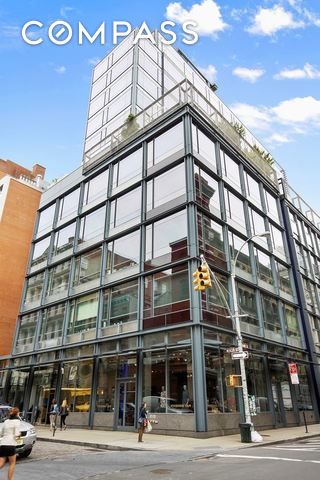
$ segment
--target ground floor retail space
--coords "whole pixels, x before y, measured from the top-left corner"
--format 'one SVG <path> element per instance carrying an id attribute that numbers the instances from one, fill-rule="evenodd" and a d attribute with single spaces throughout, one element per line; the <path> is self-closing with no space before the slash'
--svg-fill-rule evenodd
<path id="1" fill-rule="evenodd" d="M 238 361 L 232 359 L 228 346 L 235 344 L 231 336 L 204 330 L 204 335 L 197 344 L 197 336 L 189 337 L 187 329 L 179 329 L 171 343 L 167 333 L 158 333 L 151 335 L 141 348 L 129 349 L 125 352 L 118 351 L 113 353 L 104 344 L 99 344 L 99 355 L 95 345 L 80 346 L 58 351 L 14 358 L 10 366 L 3 361 L 0 373 L 0 397 L 2 402 L 19 407 L 27 419 L 36 424 L 48 424 L 51 401 L 55 397 L 60 405 L 65 398 L 69 407 L 68 424 L 75 426 L 113 430 L 136 429 L 139 405 L 146 401 L 149 414 L 158 422 L 154 428 L 161 433 L 204 436 L 236 433 L 243 411 L 241 389 L 228 386 L 227 377 L 239 373 Z M 316 395 L 313 382 L 312 367 L 303 351 L 291 351 L 287 348 L 248 340 L 249 359 L 245 362 L 252 418 L 255 425 L 261 429 L 302 424 L 303 411 L 309 423 L 313 423 L 319 420 Z M 299 385 L 292 384 L 287 364 L 294 362 L 298 365 Z M 161 336 L 166 338 L 165 346 L 161 342 Z"/>

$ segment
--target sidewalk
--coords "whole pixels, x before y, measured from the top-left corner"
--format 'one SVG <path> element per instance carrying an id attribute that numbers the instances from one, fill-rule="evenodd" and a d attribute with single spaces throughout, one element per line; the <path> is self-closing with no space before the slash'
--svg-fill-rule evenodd
<path id="1" fill-rule="evenodd" d="M 240 438 L 240 434 L 202 439 L 175 436 L 152 434 L 145 434 L 143 444 L 137 444 L 137 433 L 133 432 L 93 430 L 83 429 L 69 428 L 65 431 L 57 430 L 54 438 L 48 427 L 36 427 L 38 440 L 60 442 L 96 448 L 115 450 L 147 450 L 176 451 L 191 451 L 200 454 L 201 450 L 228 450 L 240 448 L 245 448 L 279 442 L 287 440 L 295 440 L 320 435 L 320 424 L 308 425 L 309 434 L 306 434 L 304 426 L 268 430 L 258 432 L 263 436 L 263 443 L 241 443 Z"/>

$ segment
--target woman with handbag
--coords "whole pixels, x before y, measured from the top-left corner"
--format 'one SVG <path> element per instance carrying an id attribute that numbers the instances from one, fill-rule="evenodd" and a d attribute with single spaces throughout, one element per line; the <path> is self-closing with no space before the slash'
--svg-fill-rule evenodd
<path id="1" fill-rule="evenodd" d="M 145 428 L 147 425 L 148 419 L 147 421 L 147 416 L 146 403 L 142 403 L 142 404 L 139 411 L 138 424 L 138 442 L 143 442 L 143 440 L 142 440 L 145 429 Z"/>
<path id="2" fill-rule="evenodd" d="M 64 429 L 65 431 L 66 429 L 66 424 L 65 422 L 66 418 L 69 414 L 69 407 L 66 399 L 64 399 L 61 405 L 60 412 L 60 430 Z"/>
<path id="3" fill-rule="evenodd" d="M 9 419 L 5 420 L 5 421 L 2 427 L 2 437 L 0 440 L 0 469 L 4 467 L 7 458 L 9 463 L 8 476 L 8 480 L 13 480 L 14 473 L 16 461 L 16 449 L 17 441 L 19 441 L 21 436 L 20 427 L 19 409 L 15 407 L 10 409 L 9 415 Z"/>

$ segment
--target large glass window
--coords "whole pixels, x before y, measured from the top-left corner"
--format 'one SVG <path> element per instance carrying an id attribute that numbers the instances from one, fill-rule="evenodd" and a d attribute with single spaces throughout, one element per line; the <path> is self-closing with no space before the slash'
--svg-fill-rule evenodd
<path id="1" fill-rule="evenodd" d="M 62 398 L 66 400 L 72 412 L 78 412 L 82 414 L 89 412 L 91 395 L 93 364 L 93 360 L 82 360 L 84 361 L 68 362 L 64 363 L 64 374 L 62 379 L 61 394 Z"/>
<path id="2" fill-rule="evenodd" d="M 106 327 L 109 325 L 137 320 L 138 298 L 138 280 L 133 281 L 118 285 L 107 290 L 104 293 L 103 315 L 102 322 L 102 328 Z"/>
<path id="3" fill-rule="evenodd" d="M 221 150 L 220 152 L 221 160 L 222 171 L 223 175 L 227 177 L 234 184 L 239 188 L 241 184 L 240 183 L 239 165 L 233 160 L 230 157 L 227 153 Z"/>
<path id="4" fill-rule="evenodd" d="M 47 208 L 41 211 L 39 215 L 39 219 L 37 231 L 37 235 L 38 237 L 43 234 L 52 229 L 54 219 L 55 209 L 56 204 L 54 202 L 54 204 Z"/>
<path id="5" fill-rule="evenodd" d="M 256 263 L 258 278 L 263 281 L 271 285 L 274 285 L 274 281 L 272 273 L 271 261 L 271 257 L 268 255 L 257 249 L 255 249 L 255 253 Z"/>
<path id="6" fill-rule="evenodd" d="M 192 125 L 192 131 L 193 151 L 201 156 L 212 164 L 216 166 L 215 143 L 205 134 L 197 127 L 194 125 Z"/>
<path id="7" fill-rule="evenodd" d="M 246 368 L 248 391 L 248 393 L 251 397 L 253 394 L 255 402 L 257 414 L 264 412 L 269 411 L 269 405 L 267 389 L 267 382 L 266 380 L 267 376 L 262 358 L 251 356 L 246 362 Z"/>
<path id="8" fill-rule="evenodd" d="M 209 175 L 199 168 L 195 166 L 195 177 L 196 197 L 196 201 L 207 210 L 214 214 L 220 211 L 220 204 L 218 182 Z"/>
<path id="9" fill-rule="evenodd" d="M 75 264 L 75 273 L 73 283 L 73 287 L 80 285 L 90 282 L 94 280 L 99 279 L 101 270 L 101 265 L 102 247 L 88 252 L 76 257 Z"/>
<path id="10" fill-rule="evenodd" d="M 147 183 L 147 212 L 161 205 L 166 204 L 178 198 L 181 204 L 185 199 L 186 188 L 185 173 L 185 168 L 184 164 L 181 164 L 176 167 L 154 178 Z"/>
<path id="11" fill-rule="evenodd" d="M 272 216 L 279 222 L 280 222 L 279 218 L 279 214 L 277 205 L 277 201 L 276 198 L 267 191 L 265 192 L 266 200 L 267 213 Z"/>
<path id="12" fill-rule="evenodd" d="M 211 260 L 214 264 L 215 263 L 226 270 L 226 259 L 224 247 L 223 230 L 222 226 L 207 217 L 203 215 L 198 214 L 198 231 L 199 245 L 201 252 L 206 256 L 207 260 Z"/>
<path id="13" fill-rule="evenodd" d="M 105 197 L 107 192 L 108 184 L 109 171 L 105 169 L 105 171 L 89 180 L 89 181 L 85 183 L 84 190 L 83 206 L 89 205 L 92 203 L 96 202 L 101 198 Z"/>
<path id="14" fill-rule="evenodd" d="M 228 281 L 226 277 L 220 274 L 215 272 L 214 275 L 216 280 L 212 282 L 212 287 L 207 290 L 205 297 L 202 297 L 202 308 L 208 312 L 212 312 L 218 316 L 215 319 L 209 316 L 204 311 L 203 319 L 211 323 L 218 324 L 227 328 L 230 328 L 231 324 L 230 320 L 225 321 L 225 316 L 228 315 L 229 296 L 228 287 Z"/>
<path id="15" fill-rule="evenodd" d="M 121 270 L 136 266 L 139 264 L 140 252 L 140 232 L 138 229 L 137 231 L 115 240 L 110 244 L 108 248 L 107 269 L 108 274 Z"/>
<path id="16" fill-rule="evenodd" d="M 298 318 L 296 309 L 284 303 L 283 308 L 286 326 L 286 332 L 287 340 L 288 344 L 297 347 L 301 347 L 301 334 L 300 332 Z"/>
<path id="17" fill-rule="evenodd" d="M 262 310 L 264 323 L 265 333 L 266 337 L 278 341 L 283 341 L 282 331 L 281 326 L 278 305 L 278 303 L 276 299 L 264 294 L 261 294 L 262 306 Z"/>
<path id="18" fill-rule="evenodd" d="M 96 402 L 95 411 L 100 412 L 114 412 L 115 400 L 115 389 L 117 374 L 117 360 L 114 358 L 99 358 L 98 378 L 96 396 Z"/>
<path id="19" fill-rule="evenodd" d="M 278 282 L 280 291 L 284 292 L 290 295 L 294 294 L 293 293 L 291 282 L 290 271 L 288 267 L 279 262 L 276 262 L 278 277 Z"/>
<path id="20" fill-rule="evenodd" d="M 176 323 L 185 322 L 190 320 L 189 302 L 189 295 L 188 272 L 182 265 L 166 270 L 153 275 L 145 277 L 144 302 L 144 319 L 149 319 L 145 324 L 146 328 L 158 325 L 168 325 Z"/>
<path id="21" fill-rule="evenodd" d="M 40 348 L 47 348 L 55 346 L 60 345 L 62 341 L 63 327 L 64 318 L 65 312 L 65 304 L 60 303 L 44 310 L 42 318 L 41 327 L 38 344 Z"/>
<path id="22" fill-rule="evenodd" d="M 271 236 L 274 250 L 280 254 L 285 256 L 286 255 L 284 246 L 284 242 L 281 230 L 270 224 Z"/>
<path id="23" fill-rule="evenodd" d="M 35 303 L 40 303 L 41 296 L 43 287 L 44 276 L 44 272 L 42 272 L 38 274 L 31 277 L 27 280 L 27 284 L 25 298 L 24 303 L 26 307 L 30 304 Z"/>
<path id="24" fill-rule="evenodd" d="M 124 185 L 128 182 L 132 180 L 139 180 L 142 175 L 142 148 L 140 148 L 115 164 L 113 168 L 113 177 L 112 188 L 114 189 L 119 186 Z"/>
<path id="25" fill-rule="evenodd" d="M 76 223 L 74 222 L 69 225 L 59 230 L 55 233 L 53 254 L 56 255 L 67 252 L 72 250 L 74 245 L 75 233 Z"/>
<path id="26" fill-rule="evenodd" d="M 225 189 L 225 204 L 227 217 L 231 219 L 240 225 L 244 228 L 246 228 L 245 218 L 244 214 L 243 201 L 235 195 L 230 192 L 229 190 Z"/>
<path id="27" fill-rule="evenodd" d="M 77 188 L 77 189 L 65 196 L 60 199 L 59 208 L 59 212 L 58 219 L 61 220 L 72 215 L 77 213 L 79 201 L 80 188 Z"/>
<path id="28" fill-rule="evenodd" d="M 148 143 L 148 168 L 149 168 L 165 159 L 171 155 L 183 149 L 184 147 L 184 142 L 183 125 L 181 121 L 180 123 L 165 132 Z"/>
<path id="29" fill-rule="evenodd" d="M 183 211 L 165 218 L 146 227 L 146 248 L 145 265 L 153 267 L 178 260 L 187 256 L 188 254 L 187 229 L 187 223 L 186 212 L 184 209 Z"/>
<path id="30" fill-rule="evenodd" d="M 240 313 L 247 316 L 241 319 L 241 325 L 247 324 L 255 326 L 255 327 L 259 327 L 259 324 L 257 312 L 256 293 L 254 289 L 249 287 L 246 285 L 237 282 L 238 300 L 239 305 L 240 309 Z M 252 333 L 257 333 L 256 329 L 252 329 Z M 250 332 L 250 326 L 249 329 Z"/>
<path id="31" fill-rule="evenodd" d="M 56 295 L 67 294 L 69 283 L 70 268 L 71 260 L 59 264 L 55 266 L 49 270 L 46 296 Z"/>
<path id="32" fill-rule="evenodd" d="M 37 322 L 37 313 L 30 313 L 32 314 L 25 315 L 21 317 L 19 327 L 17 340 L 15 349 L 16 353 L 20 353 L 33 350 L 34 341 Z"/>
<path id="33" fill-rule="evenodd" d="M 34 266 L 43 262 L 46 262 L 48 258 L 50 242 L 51 237 L 49 236 L 40 241 L 35 243 L 34 246 L 32 259 L 31 266 Z"/>
<path id="34" fill-rule="evenodd" d="M 110 222 L 110 230 L 124 224 L 134 221 L 139 224 L 141 213 L 141 186 L 116 199 L 111 203 Z"/>
<path id="35" fill-rule="evenodd" d="M 251 226 L 251 230 L 253 235 L 258 235 L 265 232 L 266 230 L 263 216 L 259 215 L 254 209 L 250 208 L 249 209 L 249 213 Z M 266 237 L 262 237 L 260 238 L 258 237 L 260 242 L 264 242 L 267 246 L 267 242 Z"/>
<path id="36" fill-rule="evenodd" d="M 75 333 L 79 333 L 96 328 L 96 324 L 98 308 L 98 293 L 95 293 L 88 295 L 72 300 L 70 307 L 67 335 L 71 335 Z"/>
<path id="37" fill-rule="evenodd" d="M 247 195 L 261 205 L 260 191 L 259 184 L 253 177 L 246 172 L 245 171 L 245 175 L 246 187 Z"/>
<path id="38" fill-rule="evenodd" d="M 79 244 L 85 242 L 94 240 L 103 237 L 104 230 L 105 224 L 105 215 L 106 209 L 104 206 L 93 212 L 81 218 L 80 226 L 80 230 L 78 242 Z"/>
<path id="39" fill-rule="evenodd" d="M 235 259 L 238 253 L 238 256 L 236 266 L 239 269 L 251 275 L 252 274 L 252 270 L 249 251 L 248 244 L 245 244 L 245 240 L 240 238 L 233 233 L 229 231 L 229 244 L 231 256 L 232 259 Z"/>

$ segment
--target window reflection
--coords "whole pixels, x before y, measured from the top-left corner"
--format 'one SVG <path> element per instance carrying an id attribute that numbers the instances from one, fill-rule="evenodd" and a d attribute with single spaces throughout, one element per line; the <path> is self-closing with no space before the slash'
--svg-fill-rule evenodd
<path id="1" fill-rule="evenodd" d="M 91 240 L 98 239 L 102 237 L 104 233 L 105 221 L 105 214 L 106 208 L 102 206 L 101 208 L 81 218 L 80 227 L 79 237 L 78 242 L 79 244 Z"/>
<path id="2" fill-rule="evenodd" d="M 53 255 L 57 255 L 68 251 L 73 249 L 74 242 L 75 238 L 75 230 L 76 224 L 75 222 L 59 230 L 55 233 L 54 242 Z"/>
<path id="3" fill-rule="evenodd" d="M 43 234 L 52 228 L 54 219 L 55 209 L 56 204 L 54 202 L 54 204 L 47 208 L 41 211 L 39 215 L 39 219 L 37 231 L 37 235 L 39 236 Z"/>
<path id="4" fill-rule="evenodd" d="M 200 155 L 211 163 L 216 166 L 215 143 L 205 134 L 197 127 L 193 123 L 192 128 L 192 133 L 193 151 Z"/>
<path id="5" fill-rule="evenodd" d="M 70 267 L 71 261 L 66 261 L 68 262 L 61 263 L 50 269 L 48 275 L 48 282 L 46 295 L 47 297 L 52 295 L 67 294 L 69 283 Z"/>
<path id="6" fill-rule="evenodd" d="M 130 234 L 119 238 L 108 245 L 107 271 L 107 275 L 108 274 L 125 269 L 139 265 L 140 251 L 140 231 L 138 230 Z"/>
<path id="7" fill-rule="evenodd" d="M 198 230 L 199 246 L 201 251 L 207 259 L 211 261 L 215 264 L 224 269 L 226 269 L 226 259 L 224 247 L 223 229 L 221 225 L 214 221 L 203 215 L 198 214 Z"/>
<path id="8" fill-rule="evenodd" d="M 27 279 L 27 284 L 24 305 L 27 306 L 34 303 L 40 303 L 42 292 L 44 277 L 44 272 L 42 272 L 38 274 L 31 277 Z"/>
<path id="9" fill-rule="evenodd" d="M 184 148 L 184 142 L 183 125 L 181 121 L 180 123 L 165 132 L 148 143 L 148 168 L 150 168 L 161 161 Z"/>
<path id="10" fill-rule="evenodd" d="M 75 264 L 75 271 L 73 283 L 73 287 L 80 285 L 99 279 L 101 270 L 101 266 L 102 246 L 100 248 L 90 251 L 76 257 Z"/>
<path id="11" fill-rule="evenodd" d="M 33 254 L 31 264 L 31 266 L 34 266 L 48 260 L 50 241 L 51 237 L 50 236 L 34 244 Z"/>
<path id="12" fill-rule="evenodd" d="M 120 197 L 113 201 L 111 205 L 110 220 L 110 229 L 123 225 L 128 222 L 134 221 L 139 224 L 141 213 L 141 187 L 140 187 Z"/>
<path id="13" fill-rule="evenodd" d="M 137 180 L 141 178 L 142 172 L 142 148 L 140 148 L 115 164 L 113 168 L 113 177 L 112 188 L 115 189 L 115 188 L 125 184 L 130 180 L 136 179 Z"/>
<path id="14" fill-rule="evenodd" d="M 218 182 L 199 168 L 195 166 L 195 179 L 196 197 L 196 201 L 204 208 L 212 213 L 220 212 L 220 208 L 219 191 Z"/>
<path id="15" fill-rule="evenodd" d="M 108 185 L 109 170 L 105 170 L 105 171 L 85 183 L 84 191 L 83 204 L 85 206 L 95 202 L 101 198 L 101 199 L 106 196 Z"/>
<path id="16" fill-rule="evenodd" d="M 244 272 L 249 273 L 247 274 L 252 274 L 252 271 L 249 251 L 248 244 L 244 244 L 245 241 L 237 236 L 233 233 L 229 231 L 229 244 L 231 256 L 232 259 L 235 259 L 239 250 L 240 252 L 237 259 L 236 267 Z"/>
<path id="17" fill-rule="evenodd" d="M 187 223 L 186 212 L 183 211 L 165 218 L 146 227 L 146 247 L 145 266 L 150 266 L 155 267 L 162 264 L 176 261 L 187 256 L 188 255 L 187 234 Z"/>
<path id="18" fill-rule="evenodd" d="M 63 326 L 65 311 L 65 304 L 61 303 L 63 304 L 58 304 L 44 310 L 42 318 L 41 327 L 38 344 L 40 348 L 47 348 L 61 344 L 63 331 Z"/>
<path id="19" fill-rule="evenodd" d="M 259 329 L 259 324 L 257 312 L 256 293 L 254 289 L 246 285 L 242 284 L 238 282 L 237 285 L 238 297 L 238 301 L 240 309 L 241 314 L 247 315 L 241 319 L 241 326 L 244 331 L 255 334 L 259 334 Z"/>
<path id="20" fill-rule="evenodd" d="M 271 257 L 257 249 L 255 249 L 256 264 L 258 276 L 259 279 L 271 285 L 274 285 L 274 281 L 272 273 L 271 262 Z"/>
<path id="21" fill-rule="evenodd" d="M 67 333 L 69 335 L 76 333 L 81 333 L 86 331 L 91 330 L 96 328 L 96 324 L 98 307 L 98 293 L 94 293 L 89 295 L 85 296 L 72 300 L 70 307 L 68 326 Z M 73 340 L 70 337 L 69 340 Z M 74 338 L 77 339 L 78 337 Z"/>
<path id="22" fill-rule="evenodd" d="M 245 171 L 245 175 L 246 187 L 247 195 L 253 199 L 261 205 L 260 192 L 259 183 L 250 175 L 246 172 Z"/>
<path id="23" fill-rule="evenodd" d="M 21 317 L 19 327 L 17 340 L 15 349 L 17 353 L 33 350 L 34 338 L 36 328 L 37 320 L 37 313 L 30 313 L 32 314 L 25 315 Z"/>
<path id="24" fill-rule="evenodd" d="M 229 179 L 234 184 L 239 188 L 241 184 L 240 181 L 239 166 L 225 151 L 221 150 L 220 152 L 221 160 L 222 171 L 223 175 Z"/>
<path id="25" fill-rule="evenodd" d="M 227 217 L 231 219 L 235 222 L 242 226 L 242 228 L 245 228 L 246 222 L 245 224 L 245 219 L 243 205 L 243 201 L 239 198 L 230 192 L 229 190 L 225 189 L 225 201 L 226 213 Z"/>
<path id="26" fill-rule="evenodd" d="M 281 326 L 278 305 L 278 303 L 276 299 L 264 294 L 261 294 L 263 319 L 266 337 L 271 339 L 277 341 L 283 342 L 283 339 Z"/>
<path id="27" fill-rule="evenodd" d="M 164 204 L 169 204 L 172 200 L 177 199 L 181 202 L 185 201 L 186 184 L 185 181 L 185 170 L 184 163 L 151 180 L 147 184 L 147 211 L 149 211 Z"/>
<path id="28" fill-rule="evenodd" d="M 301 336 L 298 319 L 297 313 L 296 309 L 284 303 L 283 308 L 286 326 L 286 332 L 287 340 L 288 344 L 297 347 L 301 347 Z"/>
<path id="29" fill-rule="evenodd" d="M 293 293 L 291 282 L 290 273 L 290 271 L 286 266 L 279 262 L 276 262 L 277 267 L 278 277 L 279 289 L 284 292 L 290 295 L 294 294 Z"/>
<path id="30" fill-rule="evenodd" d="M 118 285 L 109 289 L 104 292 L 103 313 L 102 318 L 102 328 L 121 322 L 128 322 L 137 320 L 138 298 L 138 280 L 133 281 Z"/>
<path id="31" fill-rule="evenodd" d="M 60 199 L 58 220 L 61 220 L 70 216 L 74 214 L 78 211 L 79 196 L 80 192 L 80 188 L 77 188 L 77 189 L 65 196 Z"/>

